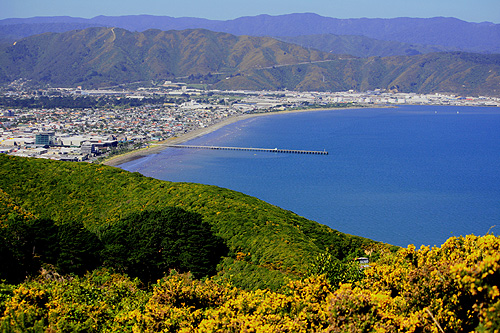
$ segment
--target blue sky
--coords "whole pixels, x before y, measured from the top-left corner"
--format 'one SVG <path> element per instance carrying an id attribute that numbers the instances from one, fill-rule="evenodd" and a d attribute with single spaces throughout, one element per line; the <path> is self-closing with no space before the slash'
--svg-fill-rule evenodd
<path id="1" fill-rule="evenodd" d="M 276 15 L 307 12 L 316 13 L 323 16 L 339 18 L 358 18 L 362 17 L 375 18 L 416 17 L 424 18 L 437 16 L 454 17 L 471 22 L 480 22 L 487 21 L 500 24 L 500 0 L 248 0 L 244 1 L 234 0 L 100 0 L 0 0 L 0 19 L 19 17 L 48 16 L 68 16 L 89 18 L 101 15 L 113 16 L 142 14 L 161 15 L 176 17 L 199 17 L 211 19 L 227 20 L 243 16 L 252 16 L 262 14 Z"/>

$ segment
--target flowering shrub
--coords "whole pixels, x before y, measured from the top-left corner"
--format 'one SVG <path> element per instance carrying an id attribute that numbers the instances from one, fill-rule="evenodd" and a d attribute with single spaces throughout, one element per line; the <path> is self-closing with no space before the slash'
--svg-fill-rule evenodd
<path id="1" fill-rule="evenodd" d="M 439 248 L 422 247 L 418 250 L 413 246 L 382 256 L 378 262 L 364 271 L 364 280 L 332 287 L 325 275 L 314 276 L 301 280 L 291 281 L 279 292 L 263 289 L 252 291 L 239 289 L 210 280 L 194 280 L 190 274 L 178 274 L 174 272 L 158 281 L 149 292 L 140 289 L 138 282 L 104 270 L 93 271 L 82 278 L 51 279 L 41 278 L 23 283 L 14 288 L 4 285 L 0 307 L 4 311 L 0 320 L 0 329 L 6 332 L 46 331 L 128 332 L 372 332 L 500 332 L 500 238 L 490 235 L 480 237 L 472 236 L 451 238 Z"/>
<path id="2" fill-rule="evenodd" d="M 440 247 L 431 248 L 423 246 L 417 251 L 412 245 L 392 255 L 385 256 L 371 269 L 365 271 L 366 277 L 355 291 L 361 294 L 369 290 L 372 300 L 376 300 L 377 309 L 385 322 L 396 324 L 399 330 L 410 331 L 438 331 L 467 332 L 477 330 L 492 332 L 500 329 L 498 318 L 500 303 L 499 285 L 500 279 L 500 238 L 490 235 L 479 237 L 471 235 L 464 237 L 451 237 Z"/>

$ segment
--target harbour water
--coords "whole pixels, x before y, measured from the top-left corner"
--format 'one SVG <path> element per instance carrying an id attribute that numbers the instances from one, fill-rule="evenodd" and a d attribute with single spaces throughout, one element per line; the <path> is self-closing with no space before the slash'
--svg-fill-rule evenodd
<path id="1" fill-rule="evenodd" d="M 448 237 L 470 234 L 482 235 L 489 231 L 496 234 L 500 228 L 500 108 L 435 106 L 403 106 L 398 108 L 366 108 L 282 114 L 256 117 L 240 121 L 188 142 L 192 145 L 207 145 L 233 147 L 249 147 L 328 151 L 329 155 L 286 154 L 270 152 L 168 148 L 160 153 L 122 164 L 121 168 L 163 180 L 202 183 L 220 186 L 248 194 L 343 232 L 362 236 L 396 245 L 441 245 Z"/>

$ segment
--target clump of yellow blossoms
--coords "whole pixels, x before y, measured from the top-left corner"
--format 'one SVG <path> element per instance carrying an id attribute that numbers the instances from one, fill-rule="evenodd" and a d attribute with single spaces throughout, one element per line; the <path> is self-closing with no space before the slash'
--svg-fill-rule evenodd
<path id="1" fill-rule="evenodd" d="M 41 279 L 26 282 L 14 288 L 0 288 L 1 331 L 37 331 L 138 332 L 401 332 L 500 332 L 500 238 L 492 235 L 481 236 L 452 237 L 440 247 L 431 248 L 410 246 L 395 253 L 388 253 L 364 272 L 364 280 L 332 287 L 324 276 L 314 276 L 291 282 L 280 292 L 265 290 L 248 291 L 217 283 L 209 279 L 204 281 L 194 280 L 190 275 L 173 273 L 162 279 L 148 291 L 139 288 L 139 282 L 104 270 L 96 271 L 81 278 L 76 277 L 59 281 Z"/>

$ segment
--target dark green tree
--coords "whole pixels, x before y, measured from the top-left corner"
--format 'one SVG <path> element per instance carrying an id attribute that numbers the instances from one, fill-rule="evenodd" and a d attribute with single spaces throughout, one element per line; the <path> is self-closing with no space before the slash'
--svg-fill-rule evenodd
<path id="1" fill-rule="evenodd" d="M 21 223 L 22 219 L 11 216 L 8 220 L 4 222 L 4 226 L 0 226 L 0 280 L 6 280 L 12 283 L 17 283 L 23 280 L 25 271 L 21 263 L 22 263 L 23 254 L 19 247 L 24 241 L 22 234 L 16 234 L 13 229 L 23 230 L 16 226 Z"/>
<path id="2" fill-rule="evenodd" d="M 202 215 L 186 211 L 180 208 L 169 207 L 158 211 L 146 211 L 134 213 L 103 230 L 101 239 L 104 246 L 102 256 L 106 265 L 133 276 L 138 277 L 144 282 L 151 282 L 165 275 L 171 269 L 175 269 L 181 272 L 190 272 L 196 277 L 208 276 L 214 274 L 221 256 L 226 253 L 227 249 L 221 239 L 213 234 L 210 225 L 202 220 Z"/>
<path id="3" fill-rule="evenodd" d="M 47 263 L 54 264 L 58 255 L 58 249 L 57 228 L 52 220 L 46 219 L 27 219 L 15 213 L 11 213 L 5 221 L 0 229 L 0 279 L 5 279 L 11 282 L 19 282 L 23 280 L 28 276 L 33 275 L 38 273 L 42 264 Z"/>
<path id="4" fill-rule="evenodd" d="M 83 274 L 96 268 L 101 265 L 100 254 L 102 246 L 100 241 L 96 235 L 85 228 L 81 222 L 75 222 L 58 225 L 58 247 L 59 253 L 57 257 L 56 267 L 61 272 L 65 274 L 70 273 Z"/>

